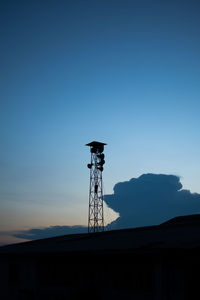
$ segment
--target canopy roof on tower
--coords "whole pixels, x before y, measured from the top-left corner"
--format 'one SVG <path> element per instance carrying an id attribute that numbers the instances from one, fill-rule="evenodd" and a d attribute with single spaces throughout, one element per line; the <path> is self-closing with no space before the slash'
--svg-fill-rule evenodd
<path id="1" fill-rule="evenodd" d="M 96 148 L 101 147 L 108 144 L 104 143 L 98 142 L 96 141 L 94 141 L 85 145 L 87 146 L 91 146 Z"/>

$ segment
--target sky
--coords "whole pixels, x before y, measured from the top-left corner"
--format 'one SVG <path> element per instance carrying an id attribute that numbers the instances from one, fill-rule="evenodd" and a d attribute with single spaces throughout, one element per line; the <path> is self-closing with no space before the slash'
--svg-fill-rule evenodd
<path id="1" fill-rule="evenodd" d="M 105 194 L 112 194 L 114 186 L 119 182 L 124 182 L 148 173 L 157 174 L 171 174 L 180 177 L 183 188 L 200 194 L 200 162 L 199 157 L 200 141 L 199 136 L 200 120 L 199 116 L 200 106 L 200 3 L 194 0 L 152 1 L 117 0 L 31 1 L 1 1 L 0 14 L 0 133 L 1 144 L 0 151 L 0 244 L 21 241 L 10 232 L 16 232 L 53 226 L 87 225 L 88 207 L 89 171 L 86 166 L 90 158 L 89 149 L 84 145 L 94 140 L 106 143 L 105 152 L 106 163 L 103 174 Z M 119 215 L 105 205 L 106 224 L 112 221 Z"/>

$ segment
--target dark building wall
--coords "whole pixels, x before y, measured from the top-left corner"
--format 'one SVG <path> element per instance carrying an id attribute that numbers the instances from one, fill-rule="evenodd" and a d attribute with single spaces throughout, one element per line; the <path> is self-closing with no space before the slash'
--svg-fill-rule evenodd
<path id="1" fill-rule="evenodd" d="M 199 283 L 194 281 L 191 275 L 194 265 L 198 265 L 199 261 L 187 255 L 162 254 L 146 254 L 140 255 L 132 253 L 114 253 L 104 254 L 92 253 L 75 255 L 71 254 L 65 255 L 58 254 L 48 255 L 41 255 L 25 257 L 17 256 L 4 257 L 1 261 L 1 291 L 2 299 L 23 299 L 32 300 L 48 298 L 53 300 L 68 299 L 81 299 L 86 296 L 89 299 L 100 299 L 105 300 L 113 298 L 118 299 L 132 299 L 139 300 L 143 299 L 154 300 L 174 300 L 191 299 L 191 292 L 199 288 Z"/>
<path id="2" fill-rule="evenodd" d="M 37 288 L 36 266 L 35 261 L 32 257 L 27 258 L 23 257 L 8 255 L 10 256 L 0 257 L 0 264 L 1 270 L 0 275 L 1 289 L 2 299 L 34 299 L 34 292 Z"/>
<path id="3" fill-rule="evenodd" d="M 129 298 L 134 293 L 139 294 L 143 293 L 148 295 L 149 298 L 153 291 L 153 280 L 154 272 L 152 263 L 149 264 L 144 261 L 137 262 L 132 260 L 131 256 L 125 258 L 124 255 L 114 255 L 86 255 L 79 257 L 67 257 L 64 259 L 59 259 L 51 260 L 51 270 L 47 267 L 48 259 L 39 261 L 40 267 L 40 276 L 41 288 L 51 286 L 57 287 L 62 286 L 68 287 L 75 297 L 80 294 L 83 295 L 89 299 L 93 299 L 94 292 L 97 299 L 109 299 L 112 294 Z"/>

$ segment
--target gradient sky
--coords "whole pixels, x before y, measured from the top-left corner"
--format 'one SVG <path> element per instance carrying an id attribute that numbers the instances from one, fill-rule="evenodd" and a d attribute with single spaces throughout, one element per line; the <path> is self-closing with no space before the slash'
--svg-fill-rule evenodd
<path id="1" fill-rule="evenodd" d="M 1 25 L 0 90 L 1 95 L 0 120 L 1 124 L 0 133 L 1 142 L 0 155 L 0 228 L 2 239 L 7 241 L 6 232 L 57 225 L 87 225 L 89 173 L 87 166 L 90 157 L 88 148 L 83 145 L 94 140 L 107 143 L 105 151 L 106 159 L 104 178 L 104 193 L 112 193 L 113 185 L 148 172 L 154 173 L 173 174 L 180 176 L 184 188 L 200 193 L 200 140 L 199 136 L 200 116 L 200 1 L 188 0 L 145 1 L 123 0 L 80 1 L 46 0 L 22 1 L 1 1 L 0 14 Z M 114 218 L 114 214 L 106 208 L 107 223 Z"/>

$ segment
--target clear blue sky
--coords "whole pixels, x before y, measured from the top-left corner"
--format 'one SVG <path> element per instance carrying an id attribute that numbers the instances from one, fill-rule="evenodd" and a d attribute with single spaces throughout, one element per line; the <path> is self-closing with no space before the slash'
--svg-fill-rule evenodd
<path id="1" fill-rule="evenodd" d="M 45 226 L 87 224 L 89 172 L 86 166 L 89 161 L 89 149 L 83 145 L 96 139 L 109 145 L 105 149 L 106 161 L 104 176 L 105 193 L 111 193 L 115 183 L 139 176 L 144 173 L 158 173 L 179 175 L 184 187 L 200 194 L 200 140 L 199 135 L 200 119 L 200 2 L 192 0 L 140 1 L 128 0 L 74 1 L 19 1 L 1 1 L 0 16 L 1 27 L 0 96 L 1 100 L 0 117 L 1 125 L 0 170 L 0 233 L 15 230 L 20 230 Z"/>

